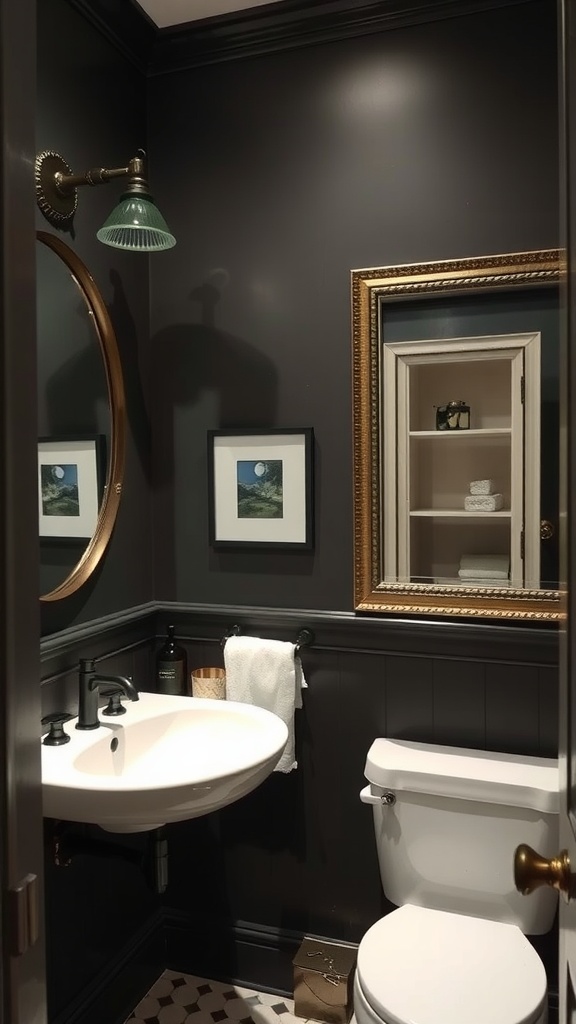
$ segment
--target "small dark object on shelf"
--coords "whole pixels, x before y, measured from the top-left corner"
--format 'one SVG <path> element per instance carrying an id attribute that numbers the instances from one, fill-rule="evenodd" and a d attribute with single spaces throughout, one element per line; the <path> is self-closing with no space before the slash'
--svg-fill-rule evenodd
<path id="1" fill-rule="evenodd" d="M 436 430 L 461 430 L 470 428 L 470 406 L 463 401 L 452 401 L 446 405 L 436 407 Z"/>

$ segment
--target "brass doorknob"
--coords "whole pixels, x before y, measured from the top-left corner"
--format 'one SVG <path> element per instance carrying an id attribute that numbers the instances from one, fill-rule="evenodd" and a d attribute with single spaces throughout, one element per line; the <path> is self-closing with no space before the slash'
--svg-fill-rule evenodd
<path id="1" fill-rule="evenodd" d="M 563 850 L 554 858 L 546 859 L 537 853 L 529 846 L 522 843 L 515 851 L 514 860 L 514 880 L 517 890 L 524 895 L 528 895 L 541 885 L 547 885 L 561 892 L 568 901 L 574 893 L 574 882 L 567 850 Z"/>

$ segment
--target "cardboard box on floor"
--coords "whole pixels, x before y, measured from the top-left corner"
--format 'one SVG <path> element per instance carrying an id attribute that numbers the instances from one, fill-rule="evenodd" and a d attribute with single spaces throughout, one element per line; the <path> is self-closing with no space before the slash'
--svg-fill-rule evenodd
<path id="1" fill-rule="evenodd" d="M 332 1024 L 348 1024 L 353 1012 L 353 978 L 357 955 L 356 948 L 329 943 L 325 941 L 305 938 L 293 960 L 295 1015 L 305 1019 L 312 1019 Z"/>

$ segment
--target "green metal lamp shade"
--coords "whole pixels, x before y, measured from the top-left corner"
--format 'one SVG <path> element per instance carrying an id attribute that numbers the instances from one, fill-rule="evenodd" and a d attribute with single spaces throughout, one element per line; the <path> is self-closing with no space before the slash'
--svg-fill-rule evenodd
<path id="1" fill-rule="evenodd" d="M 119 203 L 113 210 L 102 227 L 97 233 L 97 238 L 106 245 L 133 251 L 155 251 L 168 249 L 176 245 L 176 240 L 169 230 L 165 221 L 151 197 L 127 192 L 121 198 Z"/>

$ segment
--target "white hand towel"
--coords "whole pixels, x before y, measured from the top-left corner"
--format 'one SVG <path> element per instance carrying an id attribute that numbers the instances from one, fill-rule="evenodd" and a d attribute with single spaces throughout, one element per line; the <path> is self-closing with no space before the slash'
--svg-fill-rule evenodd
<path id="1" fill-rule="evenodd" d="M 466 511 L 497 511 L 502 509 L 504 501 L 502 494 L 498 493 L 487 495 L 471 495 L 465 496 L 464 503 L 464 507 Z"/>
<path id="2" fill-rule="evenodd" d="M 471 586 L 492 586 L 496 588 L 511 586 L 511 580 L 507 577 L 494 575 L 481 577 L 482 576 L 462 575 L 460 574 L 459 582 Z"/>
<path id="3" fill-rule="evenodd" d="M 288 738 L 286 746 L 274 770 L 287 773 L 298 766 L 295 757 L 294 720 L 294 709 L 302 707 L 301 689 L 307 685 L 304 679 L 300 660 L 295 654 L 295 644 L 276 640 L 268 640 L 251 636 L 233 636 L 227 639 L 224 649 L 227 699 L 256 705 L 271 711 L 284 721 L 288 729 Z"/>
<path id="4" fill-rule="evenodd" d="M 507 571 L 490 570 L 479 569 L 461 569 L 458 571 L 458 575 L 461 580 L 477 580 L 481 579 L 492 580 L 505 580 L 509 578 L 509 575 Z"/>
<path id="5" fill-rule="evenodd" d="M 491 479 L 484 479 L 482 480 L 471 481 L 469 485 L 470 495 L 489 495 L 493 493 L 494 484 Z"/>
<path id="6" fill-rule="evenodd" d="M 459 569 L 463 571 L 470 570 L 482 570 L 473 574 L 480 576 L 484 576 L 488 572 L 508 575 L 510 566 L 509 556 L 496 554 L 492 555 L 462 555 L 460 561 Z"/>

